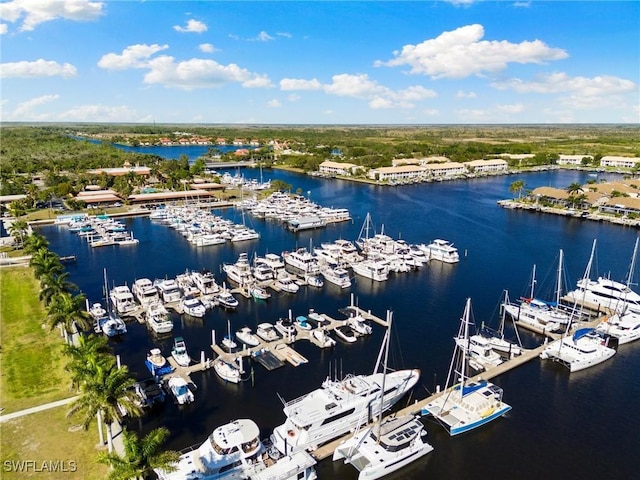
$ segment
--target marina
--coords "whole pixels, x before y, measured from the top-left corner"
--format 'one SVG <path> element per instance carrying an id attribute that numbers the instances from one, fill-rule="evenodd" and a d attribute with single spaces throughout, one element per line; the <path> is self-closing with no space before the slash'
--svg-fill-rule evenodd
<path id="1" fill-rule="evenodd" d="M 472 186 L 467 182 L 405 187 L 413 199 L 429 198 L 418 193 L 438 187 L 438 202 L 453 204 L 453 197 L 474 196 L 473 208 L 460 202 L 454 216 L 434 215 L 439 210 L 435 199 L 406 202 L 398 190 L 389 191 L 381 198 L 368 197 L 369 187 L 356 188 L 333 180 L 326 194 L 350 208 L 355 221 L 292 234 L 273 222 L 253 220 L 262 237 L 254 247 L 223 245 L 214 255 L 180 240 L 173 231 L 142 217 L 125 221 L 140 240 L 135 256 L 127 253 L 128 266 L 116 261 L 117 250 L 92 249 L 70 236 L 60 227 L 43 228 L 56 250 L 75 253 L 79 261 L 67 267 L 74 281 L 80 284 L 90 300 L 99 300 L 102 287 L 101 268 L 107 265 L 111 281 L 119 286 L 139 278 L 173 278 L 186 270 L 211 269 L 220 285 L 224 278 L 217 265 L 235 262 L 243 251 L 250 258 L 270 252 L 293 251 L 304 245 L 332 242 L 337 238 L 354 240 L 368 210 L 390 235 L 414 243 L 427 243 L 434 238 L 446 238 L 462 251 L 469 251 L 454 264 L 432 261 L 405 274 L 390 273 L 387 282 L 377 282 L 356 275 L 347 289 L 327 282 L 320 290 L 301 284 L 296 295 L 270 288 L 271 298 L 259 301 L 241 294 L 238 286 L 231 289 L 241 303 L 236 310 L 208 309 L 203 318 L 192 318 L 170 310 L 175 330 L 165 339 L 151 337 L 142 324 L 128 323 L 128 332 L 113 347 L 132 371 L 149 376 L 143 364 L 146 352 L 156 345 L 175 369 L 172 375 L 187 375 L 197 387 L 194 402 L 188 411 L 167 404 L 162 413 L 162 422 L 172 433 L 168 446 L 179 450 L 202 442 L 211 431 L 235 418 L 253 418 L 265 436 L 284 421 L 281 399 L 294 399 L 320 386 L 326 377 L 341 378 L 347 373 L 370 374 L 385 329 L 380 317 L 389 307 L 394 313 L 394 325 L 405 366 L 421 369 L 422 375 L 413 392 L 397 404 L 396 415 L 417 413 L 443 383 L 464 298 L 472 297 L 476 317 L 488 322 L 499 317 L 493 310 L 500 304 L 503 290 L 508 288 L 515 298 L 526 292 L 532 264 L 539 264 L 539 293 L 550 299 L 543 287 L 548 271 L 557 272 L 551 257 L 560 247 L 573 247 L 566 255 L 565 270 L 575 278 L 581 278 L 593 238 L 598 238 L 598 265 L 611 271 L 611 278 L 626 278 L 629 257 L 618 259 L 620 250 L 631 252 L 636 232 L 627 229 L 611 231 L 612 226 L 587 222 L 564 226 L 559 219 L 538 217 L 496 207 L 496 200 L 507 195 L 509 179 L 493 178 Z M 550 462 L 558 462 L 574 436 L 589 435 L 606 425 L 605 438 L 626 438 L 616 409 L 588 426 L 579 420 L 595 401 L 617 402 L 613 397 L 633 395 L 635 387 L 622 380 L 637 361 L 637 344 L 623 345 L 611 360 L 581 372 L 572 373 L 556 362 L 539 360 L 545 338 L 521 329 L 523 353 L 477 375 L 504 388 L 504 398 L 513 408 L 505 417 L 450 441 L 449 434 L 438 424 L 422 418 L 434 451 L 401 472 L 402 478 L 450 477 L 451 459 L 472 448 L 476 461 L 459 461 L 458 472 L 463 476 L 494 471 L 495 462 L 490 461 L 497 448 L 514 459 L 503 466 L 521 478 L 538 478 L 547 470 L 516 453 L 513 446 L 535 449 L 539 441 L 552 444 L 544 450 Z M 259 344 L 284 365 L 270 371 L 243 354 L 244 373 L 239 384 L 222 381 L 206 363 L 218 354 L 235 355 L 212 341 L 212 329 L 219 344 L 226 333 L 229 320 L 232 333 L 247 325 L 253 333 L 260 322 L 274 323 L 282 317 L 320 317 L 324 327 L 346 321 L 339 310 L 353 304 L 372 326 L 372 333 L 348 344 L 338 339 L 335 346 L 322 348 L 310 339 L 323 331 L 313 322 L 311 331 L 296 327 L 295 343 L 284 340 Z M 329 460 L 335 445 L 332 441 L 314 450 L 319 478 L 355 478 L 357 472 L 349 465 Z M 169 354 L 177 336 L 183 336 L 194 362 L 186 368 L 173 365 Z M 288 346 L 309 361 L 296 367 L 276 356 L 277 343 Z M 322 203 L 322 187 L 309 178 L 285 177 L 294 183 L 298 182 Z M 574 465 L 564 478 L 608 473 L 595 466 Z M 634 450 L 638 442 L 632 441 L 606 454 L 624 466 L 620 456 Z M 601 391 L 599 380 L 605 376 L 618 387 L 614 391 Z M 539 408 L 553 397 L 554 409 Z M 424 222 L 413 222 L 417 211 L 422 212 Z M 223 213 L 231 219 L 238 213 L 230 208 Z M 573 177 L 562 177 L 557 184 L 569 184 Z M 203 425 L 195 433 L 185 425 Z M 556 177 L 548 176 L 538 180 L 547 183 Z M 477 202 L 488 207 L 477 213 Z M 150 428 L 143 417 L 141 430 Z M 335 333 L 329 328 L 326 332 L 336 340 Z M 573 237 L 579 224 L 579 240 Z M 616 470 L 624 476 L 625 467 Z"/>

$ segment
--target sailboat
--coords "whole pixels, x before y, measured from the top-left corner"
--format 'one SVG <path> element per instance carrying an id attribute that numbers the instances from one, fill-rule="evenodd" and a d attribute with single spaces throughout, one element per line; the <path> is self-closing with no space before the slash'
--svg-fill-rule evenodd
<path id="1" fill-rule="evenodd" d="M 582 328 L 577 330 L 571 335 L 566 335 L 548 344 L 540 354 L 540 358 L 554 360 L 569 368 L 570 372 L 582 370 L 606 361 L 615 354 L 618 343 L 617 339 L 608 335 L 604 335 L 598 332 L 593 328 Z M 594 240 L 590 256 L 583 279 L 588 281 L 596 247 L 596 240 Z M 582 290 L 582 298 L 580 302 L 584 306 L 587 290 Z M 576 302 L 580 301 L 576 297 Z"/>
<path id="2" fill-rule="evenodd" d="M 619 344 L 629 343 L 640 338 L 640 314 L 630 311 L 623 303 L 622 308 L 617 309 L 615 314 L 604 318 L 604 319 L 596 329 L 599 332 L 613 336 L 618 339 Z M 637 237 L 635 244 L 626 285 L 629 290 L 632 283 L 639 240 Z"/>
<path id="3" fill-rule="evenodd" d="M 113 337 L 127 333 L 127 328 L 125 322 L 116 313 L 111 310 L 109 299 L 106 299 L 105 304 L 107 308 L 100 311 L 95 304 L 92 307 L 96 322 L 96 332 L 102 331 L 101 332 L 108 337 Z M 108 291 L 107 277 L 106 268 L 103 268 L 105 299 Z"/>
<path id="4" fill-rule="evenodd" d="M 434 450 L 432 446 L 423 440 L 426 432 L 420 420 L 413 415 L 393 416 L 382 420 L 383 411 L 381 402 L 377 422 L 372 426 L 358 433 L 338 446 L 334 452 L 333 457 L 334 461 L 344 458 L 345 463 L 349 463 L 359 470 L 359 480 L 377 479 L 396 471 Z M 388 328 L 385 337 L 385 355 L 381 391 L 385 392 L 385 383 L 387 368 L 389 342 L 392 320 L 391 312 L 387 312 L 387 319 Z"/>
<path id="5" fill-rule="evenodd" d="M 214 371 L 224 380 L 233 383 L 237 383 L 241 380 L 242 369 L 238 366 L 234 360 L 225 360 L 222 356 L 218 356 L 213 363 Z M 233 340 L 230 333 L 230 321 L 228 321 L 228 331 L 227 335 L 222 342 L 228 349 L 230 354 L 232 349 L 237 347 L 237 345 Z"/>
<path id="6" fill-rule="evenodd" d="M 500 323 L 498 329 L 494 330 L 487 326 L 483 323 L 478 334 L 470 336 L 471 340 L 480 336 L 484 337 L 493 350 L 511 358 L 522 354 L 522 345 L 517 328 L 515 328 L 515 320 L 514 323 L 514 330 L 517 342 L 506 338 L 505 339 L 504 329 L 506 317 L 506 312 L 503 306 Z M 503 305 L 509 303 L 508 294 L 508 290 L 504 291 L 505 297 Z"/>
<path id="7" fill-rule="evenodd" d="M 421 411 L 422 415 L 431 415 L 443 425 L 452 436 L 463 433 L 486 424 L 495 419 L 502 416 L 510 410 L 511 406 L 502 401 L 503 389 L 479 377 L 476 381 L 470 381 L 467 374 L 467 351 L 465 347 L 456 343 L 448 375 L 445 391 L 439 396 L 423 407 Z M 471 307 L 470 297 L 466 302 L 458 336 L 469 337 L 469 322 Z"/>

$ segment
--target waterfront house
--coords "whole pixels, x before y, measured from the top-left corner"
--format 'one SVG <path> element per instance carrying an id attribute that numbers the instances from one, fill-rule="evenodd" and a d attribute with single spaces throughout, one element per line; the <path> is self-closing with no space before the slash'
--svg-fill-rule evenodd
<path id="1" fill-rule="evenodd" d="M 579 166 L 583 164 L 583 159 L 587 159 L 590 164 L 593 160 L 593 155 L 579 155 L 559 154 L 559 157 L 557 161 L 557 165 L 574 165 Z"/>
<path id="2" fill-rule="evenodd" d="M 600 165 L 603 167 L 631 168 L 637 167 L 636 165 L 640 164 L 640 158 L 636 157 L 610 156 L 604 156 L 601 158 Z"/>
<path id="3" fill-rule="evenodd" d="M 323 161 L 319 166 L 319 173 L 327 175 L 351 175 L 359 166 L 351 163 L 346 163 L 330 161 Z"/>
<path id="4" fill-rule="evenodd" d="M 429 163 L 423 167 L 426 171 L 427 176 L 437 178 L 455 177 L 467 173 L 467 169 L 465 165 L 461 163 L 455 162 L 446 162 L 442 163 Z"/>
<path id="5" fill-rule="evenodd" d="M 502 159 L 494 159 L 484 160 L 480 159 L 462 163 L 467 169 L 471 173 L 501 173 L 506 172 L 508 168 L 508 162 Z"/>
<path id="6" fill-rule="evenodd" d="M 370 170 L 367 175 L 369 178 L 380 181 L 407 181 L 424 179 L 426 176 L 426 167 L 415 165 L 402 165 L 395 167 L 382 167 Z"/>
<path id="7" fill-rule="evenodd" d="M 631 214 L 635 216 L 640 214 L 640 198 L 628 197 L 616 197 L 608 200 L 597 209 L 602 213 L 607 213 L 627 216 Z"/>

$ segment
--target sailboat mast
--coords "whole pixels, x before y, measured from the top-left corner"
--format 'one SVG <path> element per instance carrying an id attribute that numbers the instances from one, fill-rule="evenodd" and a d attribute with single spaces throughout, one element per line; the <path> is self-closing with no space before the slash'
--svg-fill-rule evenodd
<path id="1" fill-rule="evenodd" d="M 389 346 L 390 340 L 390 333 L 392 321 L 392 312 L 387 311 L 387 329 L 386 336 L 385 351 L 383 373 L 381 389 L 380 408 L 378 419 L 378 433 L 376 436 L 378 444 L 380 441 L 380 431 L 384 407 L 384 400 L 385 384 L 387 367 Z"/>
<path id="2" fill-rule="evenodd" d="M 628 275 L 626 283 L 626 285 L 629 289 L 632 284 L 635 267 L 636 260 L 639 241 L 639 239 L 637 236 L 635 243 L 632 258 Z"/>
<path id="3" fill-rule="evenodd" d="M 560 303 L 561 290 L 562 280 L 563 258 L 563 249 L 560 249 L 559 254 L 559 259 L 557 277 L 556 296 L 555 300 L 556 304 L 556 307 L 558 307 Z"/>
<path id="4" fill-rule="evenodd" d="M 534 297 L 535 288 L 536 280 L 536 266 L 535 264 L 533 266 L 532 277 L 531 286 L 530 297 L 533 301 Z"/>

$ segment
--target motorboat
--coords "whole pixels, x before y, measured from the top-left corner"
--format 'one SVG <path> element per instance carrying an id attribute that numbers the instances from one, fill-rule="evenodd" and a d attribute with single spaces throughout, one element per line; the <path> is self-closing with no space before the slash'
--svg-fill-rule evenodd
<path id="1" fill-rule="evenodd" d="M 596 328 L 597 331 L 605 335 L 609 335 L 617 338 L 619 344 L 624 344 L 640 339 L 640 314 L 632 312 L 626 312 L 624 313 L 617 313 L 610 316 L 605 316 L 603 320 Z"/>
<path id="2" fill-rule="evenodd" d="M 381 387 L 384 373 L 378 371 L 379 363 L 371 375 L 348 375 L 340 380 L 326 379 L 319 388 L 284 404 L 285 422 L 274 429 L 271 439 L 273 444 L 281 453 L 286 454 L 304 449 L 313 449 L 347 432 L 355 430 L 358 426 L 371 420 L 382 407 L 382 411 L 388 410 L 418 382 L 420 375 L 420 370 L 399 370 L 386 374 L 384 392 Z"/>
<path id="3" fill-rule="evenodd" d="M 618 343 L 617 338 L 606 335 L 603 335 L 592 328 L 584 328 L 576 330 L 572 335 L 563 336 L 559 339 L 549 343 L 541 353 L 539 358 L 546 359 L 551 359 L 565 366 L 572 372 L 579 371 L 601 363 L 611 358 L 615 354 Z"/>
<path id="4" fill-rule="evenodd" d="M 358 429 L 353 436 L 339 445 L 335 450 L 333 456 L 334 461 L 342 459 L 356 468 L 359 472 L 358 480 L 370 480 L 380 478 L 398 470 L 410 464 L 433 450 L 432 446 L 422 439 L 427 434 L 419 418 L 412 415 L 392 416 L 383 420 L 383 409 L 379 408 L 377 423 L 363 430 Z M 386 387 L 385 383 L 387 371 L 388 348 L 391 325 L 391 317 L 388 313 L 385 355 L 382 384 L 381 388 L 384 393 Z"/>
<path id="5" fill-rule="evenodd" d="M 231 309 L 235 309 L 239 304 L 238 300 L 235 298 L 227 288 L 222 288 L 215 297 L 216 301 L 224 308 Z"/>
<path id="6" fill-rule="evenodd" d="M 110 299 L 114 310 L 120 315 L 130 315 L 136 310 L 136 303 L 129 287 L 125 285 L 121 285 L 113 288 L 110 292 Z"/>
<path id="7" fill-rule="evenodd" d="M 235 363 L 229 362 L 218 356 L 213 362 L 213 366 L 216 373 L 221 378 L 227 382 L 235 383 L 239 383 L 241 376 L 242 371 Z"/>
<path id="8" fill-rule="evenodd" d="M 156 303 L 160 301 L 159 293 L 157 289 L 153 284 L 150 279 L 146 278 L 141 278 L 134 281 L 132 288 L 132 293 L 138 302 L 144 307 L 145 307 L 152 303 Z"/>
<path id="9" fill-rule="evenodd" d="M 147 325 L 157 334 L 165 334 L 171 332 L 173 329 L 173 323 L 166 308 L 160 303 L 148 305 L 145 314 Z"/>
<path id="10" fill-rule="evenodd" d="M 478 334 L 466 337 L 456 337 L 455 340 L 456 344 L 461 348 L 466 348 L 467 353 L 471 361 L 482 366 L 482 369 L 486 369 L 491 368 L 503 363 L 503 359 L 499 353 L 493 350 L 488 338 Z"/>
<path id="11" fill-rule="evenodd" d="M 305 275 L 305 281 L 306 281 L 308 285 L 315 287 L 320 288 L 324 285 L 324 282 L 322 276 L 317 274 L 312 274 L 310 275 Z"/>
<path id="12" fill-rule="evenodd" d="M 103 318 L 107 316 L 107 310 L 103 307 L 101 303 L 97 302 L 92 304 L 88 311 L 91 317 L 96 321 Z"/>
<path id="13" fill-rule="evenodd" d="M 170 391 L 173 395 L 177 403 L 181 405 L 192 403 L 194 400 L 194 396 L 193 392 L 189 388 L 188 383 L 182 377 L 178 376 L 173 376 L 167 381 L 167 385 Z"/>
<path id="14" fill-rule="evenodd" d="M 280 269 L 284 269 L 285 265 L 280 255 L 273 253 L 267 253 L 264 257 L 264 262 L 269 266 L 276 272 Z"/>
<path id="15" fill-rule="evenodd" d="M 288 338 L 295 336 L 297 332 L 295 326 L 294 322 L 289 318 L 281 318 L 276 321 L 275 328 L 283 337 Z"/>
<path id="16" fill-rule="evenodd" d="M 253 276 L 255 280 L 261 282 L 273 280 L 275 277 L 275 273 L 272 267 L 263 261 L 255 262 L 255 265 L 252 270 Z"/>
<path id="17" fill-rule="evenodd" d="M 325 280 L 329 282 L 342 288 L 349 288 L 351 285 L 351 281 L 349 273 L 346 269 L 338 267 L 336 268 L 329 267 L 325 267 L 320 271 Z"/>
<path id="18" fill-rule="evenodd" d="M 204 270 L 200 271 L 191 272 L 191 278 L 195 287 L 199 290 L 202 295 L 212 295 L 218 292 L 220 288 L 215 281 L 214 275 L 208 271 Z"/>
<path id="19" fill-rule="evenodd" d="M 280 290 L 290 293 L 297 293 L 299 289 L 299 285 L 286 273 L 280 273 L 275 281 L 274 286 Z"/>
<path id="20" fill-rule="evenodd" d="M 172 357 L 174 358 L 177 364 L 183 367 L 187 367 L 191 363 L 191 359 L 187 351 L 185 343 L 183 337 L 176 337 L 174 340 L 174 345 L 171 352 Z"/>
<path id="21" fill-rule="evenodd" d="M 265 288 L 258 285 L 254 284 L 248 287 L 248 292 L 254 299 L 259 300 L 266 300 L 272 296 Z"/>
<path id="22" fill-rule="evenodd" d="M 256 230 L 248 228 L 242 228 L 235 232 L 230 239 L 231 242 L 238 242 L 251 240 L 255 240 L 260 238 L 260 234 Z"/>
<path id="23" fill-rule="evenodd" d="M 354 343 L 357 339 L 355 333 L 351 327 L 345 325 L 339 326 L 334 329 L 335 332 L 338 337 L 348 343 Z"/>
<path id="24" fill-rule="evenodd" d="M 309 321 L 314 323 L 319 327 L 325 327 L 329 325 L 330 321 L 325 317 L 321 314 L 317 313 L 314 309 L 310 309 L 307 318 Z"/>
<path id="25" fill-rule="evenodd" d="M 145 362 L 145 364 L 153 376 L 162 376 L 172 372 L 174 370 L 170 365 L 167 360 L 162 354 L 160 348 L 153 348 L 147 355 Z"/>
<path id="26" fill-rule="evenodd" d="M 266 342 L 269 342 L 277 340 L 281 337 L 280 336 L 277 331 L 271 323 L 264 322 L 257 325 L 256 335 Z"/>
<path id="27" fill-rule="evenodd" d="M 332 347 L 336 345 L 336 341 L 329 335 L 325 328 L 319 327 L 312 330 L 311 335 L 318 341 L 319 345 L 323 348 Z"/>
<path id="28" fill-rule="evenodd" d="M 307 317 L 301 315 L 296 317 L 295 321 L 297 326 L 298 327 L 303 330 L 310 330 L 313 328 L 307 320 Z"/>
<path id="29" fill-rule="evenodd" d="M 243 343 L 251 347 L 257 347 L 260 343 L 260 339 L 256 335 L 252 333 L 251 329 L 248 327 L 244 327 L 237 331 L 236 332 L 236 338 Z"/>
<path id="30" fill-rule="evenodd" d="M 144 407 L 152 407 L 163 404 L 165 401 L 165 394 L 158 381 L 154 378 L 149 378 L 136 382 L 134 385 L 134 390 L 140 402 L 140 405 Z"/>
<path id="31" fill-rule="evenodd" d="M 350 264 L 355 274 L 368 278 L 374 281 L 386 281 L 388 278 L 389 269 L 388 264 L 382 261 L 370 259 L 366 259 L 359 262 Z"/>
<path id="32" fill-rule="evenodd" d="M 183 295 L 183 293 L 180 287 L 175 279 L 166 279 L 162 280 L 155 280 L 154 283 L 159 293 L 160 299 L 165 303 L 174 303 L 180 301 Z"/>
<path id="33" fill-rule="evenodd" d="M 252 273 L 248 258 L 246 253 L 241 253 L 237 261 L 232 264 L 224 264 L 222 268 L 229 280 L 242 287 L 249 285 L 254 283 L 254 277 Z"/>
<path id="34" fill-rule="evenodd" d="M 299 270 L 305 274 L 319 274 L 320 269 L 317 257 L 311 253 L 305 248 L 299 248 L 292 252 L 283 252 L 282 257 L 286 265 L 288 265 Z"/>
<path id="35" fill-rule="evenodd" d="M 457 248 L 455 248 L 451 242 L 441 239 L 436 239 L 426 246 L 422 245 L 420 247 L 430 259 L 441 261 L 447 263 L 455 263 L 459 262 L 459 254 Z"/>
<path id="36" fill-rule="evenodd" d="M 300 451 L 288 456 L 282 456 L 272 449 L 268 450 L 261 441 L 259 428 L 254 421 L 247 419 L 238 419 L 216 428 L 198 448 L 190 449 L 181 455 L 171 471 L 158 468 L 153 469 L 159 480 L 212 480 L 235 479 L 268 480 L 317 480 L 317 475 L 314 467 L 317 462 L 306 452 Z"/>
<path id="37" fill-rule="evenodd" d="M 99 329 L 102 333 L 108 337 L 113 337 L 125 334 L 127 331 L 126 323 L 118 316 L 112 313 L 108 316 L 106 316 L 97 320 L 97 325 Z"/>
<path id="38" fill-rule="evenodd" d="M 448 430 L 451 436 L 460 434 L 486 424 L 502 416 L 510 410 L 511 406 L 502 401 L 503 390 L 490 382 L 483 380 L 471 381 L 467 375 L 468 353 L 465 342 L 455 342 L 454 351 L 444 392 L 421 409 L 421 415 L 431 415 Z M 468 338 L 470 321 L 471 305 L 471 300 L 467 299 L 458 334 L 456 338 Z"/>
<path id="39" fill-rule="evenodd" d="M 184 314 L 192 316 L 192 317 L 201 318 L 206 314 L 206 308 L 202 302 L 198 297 L 192 296 L 188 296 L 190 297 L 185 297 L 180 301 L 180 305 Z"/>

